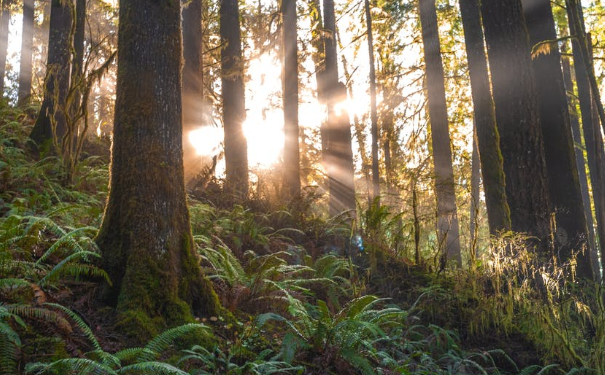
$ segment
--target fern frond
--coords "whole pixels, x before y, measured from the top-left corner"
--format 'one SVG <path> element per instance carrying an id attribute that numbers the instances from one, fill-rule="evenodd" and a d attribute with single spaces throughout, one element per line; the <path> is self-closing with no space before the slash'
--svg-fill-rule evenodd
<path id="1" fill-rule="evenodd" d="M 61 311 L 69 317 L 84 334 L 89 340 L 96 351 L 101 351 L 102 349 L 95 336 L 89 326 L 83 321 L 81 317 L 69 309 L 61 305 L 53 303 L 45 303 L 44 306 L 51 307 Z"/>
<path id="2" fill-rule="evenodd" d="M 97 232 L 97 228 L 88 226 L 89 227 L 83 227 L 73 230 L 68 233 L 63 234 L 52 246 L 40 257 L 36 263 L 40 264 L 44 262 L 59 249 L 67 248 L 71 253 L 80 252 L 86 252 L 75 237 L 83 233 L 89 232 L 92 233 L 92 237 Z M 64 231 L 61 229 L 62 233 Z"/>
<path id="3" fill-rule="evenodd" d="M 61 359 L 51 363 L 46 364 L 42 363 L 31 363 L 26 365 L 25 372 L 28 374 L 40 375 L 47 374 L 58 374 L 63 375 L 71 373 L 80 375 L 97 374 L 117 375 L 118 373 L 109 367 L 98 363 L 89 359 L 83 358 L 69 358 L 65 359 Z"/>
<path id="4" fill-rule="evenodd" d="M 71 332 L 71 326 L 62 316 L 51 310 L 41 307 L 35 307 L 27 305 L 4 305 L 7 311 L 18 316 L 25 318 L 49 322 L 55 324 L 63 329 L 68 330 L 66 331 Z"/>
<path id="5" fill-rule="evenodd" d="M 167 330 L 155 337 L 147 344 L 139 357 L 139 361 L 149 361 L 155 358 L 180 338 L 185 335 L 195 331 L 205 334 L 210 334 L 210 328 L 204 324 L 190 323 Z"/>
<path id="6" fill-rule="evenodd" d="M 117 372 L 117 374 L 143 374 L 166 375 L 189 375 L 188 373 L 173 366 L 166 363 L 160 362 L 146 361 L 148 362 L 137 363 L 124 367 Z"/>

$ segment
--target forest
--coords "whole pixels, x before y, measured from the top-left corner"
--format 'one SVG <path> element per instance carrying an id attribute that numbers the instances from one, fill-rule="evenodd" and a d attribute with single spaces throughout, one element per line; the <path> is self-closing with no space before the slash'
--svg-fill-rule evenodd
<path id="1" fill-rule="evenodd" d="M 597 0 L 342 0 L 0 0 L 0 374 L 176 374 L 180 375 L 239 374 L 360 375 L 383 374 L 605 374 L 605 111 L 601 97 L 605 83 L 605 2 Z"/>

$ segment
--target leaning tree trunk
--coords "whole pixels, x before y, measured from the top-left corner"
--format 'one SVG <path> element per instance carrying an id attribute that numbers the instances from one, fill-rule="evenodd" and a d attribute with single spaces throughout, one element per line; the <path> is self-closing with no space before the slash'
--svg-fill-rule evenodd
<path id="1" fill-rule="evenodd" d="M 593 278 L 593 275 L 587 241 L 588 233 L 574 151 L 569 112 L 559 50 L 555 47 L 547 54 L 538 54 L 532 58 L 532 65 L 538 98 L 540 120 L 546 163 L 550 204 L 555 213 L 554 244 L 557 258 L 566 263 L 576 255 L 577 263 L 576 272 L 579 277 Z M 557 39 L 550 0 L 522 0 L 523 8 L 531 46 Z"/>
<path id="2" fill-rule="evenodd" d="M 568 97 L 571 101 L 570 106 L 570 121 L 575 150 L 576 164 L 578 168 L 578 174 L 582 196 L 583 206 L 588 228 L 588 242 L 590 250 L 591 262 L 594 274 L 599 277 L 600 273 L 598 259 L 596 237 L 594 229 L 594 223 L 591 205 L 591 200 L 588 185 L 588 180 L 586 172 L 586 161 L 584 157 L 584 149 L 582 146 L 582 139 L 578 114 L 576 110 L 576 102 L 574 98 L 574 87 L 572 78 L 570 62 L 568 58 L 564 58 L 562 62 L 563 64 L 563 72 L 566 89 L 568 93 Z"/>
<path id="3" fill-rule="evenodd" d="M 221 52 L 221 68 L 224 130 L 224 144 L 226 168 L 226 190 L 237 199 L 247 198 L 248 194 L 248 174 L 247 141 L 243 132 L 243 126 L 246 116 L 244 83 L 243 79 L 244 69 L 241 46 L 240 26 L 238 0 L 221 0 L 220 9 L 220 32 L 222 41 L 224 45 Z"/>
<path id="4" fill-rule="evenodd" d="M 284 182 L 287 193 L 291 197 L 297 196 L 300 192 L 301 187 L 300 178 L 299 128 L 298 117 L 298 68 L 297 45 L 297 27 L 296 22 L 297 18 L 296 5 L 296 0 L 282 0 L 281 8 L 283 27 L 283 38 L 282 47 L 284 62 L 283 98 L 285 143 L 284 146 Z"/>
<path id="5" fill-rule="evenodd" d="M 9 25 L 11 16 L 10 12 L 11 0 L 2 0 L 1 8 L 0 23 L 0 99 L 4 93 L 4 81 L 6 70 L 6 65 L 8 50 Z"/>
<path id="6" fill-rule="evenodd" d="M 354 171 L 352 148 L 352 139 L 349 115 L 346 110 L 337 110 L 337 104 L 345 101 L 347 96 L 345 85 L 338 81 L 338 62 L 336 38 L 336 24 L 333 0 L 324 0 L 324 17 L 325 79 L 325 88 L 326 102 L 328 109 L 328 116 L 326 128 L 327 138 L 326 155 L 325 159 L 329 184 L 330 214 L 333 216 L 347 211 L 354 215 L 356 206 L 355 202 Z"/>
<path id="7" fill-rule="evenodd" d="M 549 250 L 550 216 L 546 170 L 539 119 L 539 110 L 531 66 L 529 41 L 523 18 L 523 12 L 520 0 L 481 2 L 481 8 L 491 74 L 497 125 L 500 136 L 500 144 L 506 181 L 506 194 L 511 213 L 512 231 L 527 233 L 539 239 L 538 250 L 544 254 Z"/>
<path id="8" fill-rule="evenodd" d="M 196 153 L 196 149 L 189 139 L 189 132 L 204 126 L 204 105 L 202 71 L 202 0 L 192 0 L 182 9 L 183 35 L 183 55 L 184 59 L 182 96 L 183 114 L 183 154 L 186 185 L 202 170 L 201 159 Z"/>
<path id="9" fill-rule="evenodd" d="M 22 43 L 20 59 L 19 84 L 18 99 L 18 106 L 25 106 L 29 101 L 31 96 L 32 84 L 32 67 L 33 45 L 33 41 L 35 22 L 34 16 L 35 6 L 35 0 L 24 0 L 23 9 L 22 38 Z"/>
<path id="10" fill-rule="evenodd" d="M 48 151 L 52 149 L 53 145 L 57 148 L 61 147 L 62 139 L 66 132 L 66 101 L 69 88 L 70 72 L 71 38 L 72 14 L 69 6 L 61 0 L 52 0 L 50 21 L 48 55 L 47 60 L 47 71 L 45 81 L 44 98 L 36 121 L 30 137 L 41 151 Z M 60 148 L 55 151 L 60 152 Z"/>
<path id="11" fill-rule="evenodd" d="M 426 71 L 427 92 L 431 127 L 432 144 L 435 173 L 435 187 L 437 202 L 437 226 L 439 237 L 439 243 L 448 259 L 455 261 L 457 265 L 461 266 L 461 258 L 459 234 L 459 228 L 455 198 L 455 191 L 452 161 L 452 152 L 448 126 L 447 107 L 445 96 L 444 75 L 437 24 L 435 0 L 419 0 L 419 10 L 422 33 Z"/>
<path id="12" fill-rule="evenodd" d="M 376 78 L 374 56 L 374 52 L 372 28 L 372 20 L 369 0 L 365 0 L 365 11 L 367 27 L 367 33 L 369 57 L 370 104 L 371 116 L 371 144 L 372 166 L 372 195 L 374 199 L 380 195 L 380 187 L 378 145 L 378 139 L 379 135 L 376 93 Z"/>
<path id="13" fill-rule="evenodd" d="M 503 163 L 499 145 L 500 139 L 497 127 L 493 101 L 490 89 L 482 26 L 478 0 L 459 0 L 464 31 L 466 50 L 468 60 L 474 110 L 475 129 L 480 161 L 482 166 L 481 170 L 483 181 L 490 233 L 494 235 L 511 230 L 510 211 L 505 190 L 505 175 L 503 169 Z"/>
<path id="14" fill-rule="evenodd" d="M 103 267 L 109 274 L 113 283 L 105 292 L 106 301 L 117 308 L 119 330 L 134 339 L 142 341 L 156 334 L 162 329 L 192 320 L 191 310 L 196 314 L 216 315 L 219 304 L 209 281 L 203 279 L 194 248 L 186 202 L 182 156 L 181 81 L 181 53 L 180 0 L 153 1 L 145 0 L 121 0 L 119 13 L 117 89 L 109 198 L 97 242 L 103 255 Z"/>

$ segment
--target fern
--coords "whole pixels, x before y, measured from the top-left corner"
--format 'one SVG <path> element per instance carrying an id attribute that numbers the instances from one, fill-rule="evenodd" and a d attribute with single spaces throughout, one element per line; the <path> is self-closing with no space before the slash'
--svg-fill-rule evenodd
<path id="1" fill-rule="evenodd" d="M 138 358 L 139 361 L 149 361 L 156 358 L 176 341 L 180 338 L 193 332 L 198 332 L 207 335 L 211 334 L 208 326 L 202 324 L 190 323 L 167 330 L 154 338 L 149 342 L 141 352 Z"/>
<path id="2" fill-rule="evenodd" d="M 43 305 L 54 308 L 60 311 L 68 316 L 85 335 L 89 340 L 95 350 L 101 350 L 101 347 L 89 326 L 84 322 L 80 316 L 76 314 L 72 311 L 65 307 L 58 304 L 52 303 L 46 303 Z"/>

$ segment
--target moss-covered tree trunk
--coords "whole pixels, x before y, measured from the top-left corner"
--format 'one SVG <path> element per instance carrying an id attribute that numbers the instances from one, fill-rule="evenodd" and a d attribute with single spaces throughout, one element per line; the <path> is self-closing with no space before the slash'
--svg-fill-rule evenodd
<path id="1" fill-rule="evenodd" d="M 513 231 L 527 233 L 539 239 L 539 248 L 545 252 L 549 249 L 550 219 L 551 211 L 549 207 L 546 168 L 539 117 L 539 110 L 531 64 L 529 40 L 523 17 L 523 11 L 520 0 L 496 1 L 481 1 L 481 10 L 492 80 L 493 95 L 503 163 L 506 180 L 506 194 L 511 214 L 511 223 Z"/>
<path id="2" fill-rule="evenodd" d="M 546 162 L 550 203 L 555 215 L 556 225 L 554 229 L 554 243 L 556 254 L 561 261 L 568 261 L 577 253 L 577 276 L 593 279 L 593 275 L 587 242 L 588 234 L 574 152 L 569 113 L 559 50 L 555 47 L 547 54 L 538 54 L 531 59 L 539 106 L 539 112 Z M 549 0 L 522 0 L 523 8 L 531 47 L 557 38 L 552 10 Z"/>
<path id="3" fill-rule="evenodd" d="M 297 44 L 297 22 L 296 0 L 282 0 L 281 5 L 281 11 L 283 27 L 282 33 L 283 33 L 282 47 L 284 64 L 283 81 L 284 133 L 285 133 L 284 156 L 284 182 L 286 190 L 290 197 L 296 197 L 300 192 L 301 187 L 300 176 L 299 128 L 298 113 L 298 101 L 299 95 Z"/>
<path id="4" fill-rule="evenodd" d="M 40 147 L 45 150 L 51 150 L 53 137 L 56 137 L 57 145 L 61 145 L 61 139 L 66 132 L 66 101 L 69 89 L 70 71 L 70 60 L 72 44 L 71 38 L 72 14 L 69 5 L 61 0 L 52 0 L 50 15 L 50 20 L 47 67 L 44 90 L 44 98 L 36 121 L 29 137 Z"/>
<path id="5" fill-rule="evenodd" d="M 71 96 L 69 106 L 70 104 L 70 116 L 74 122 L 76 115 L 81 103 L 82 90 L 84 85 L 83 79 L 85 38 L 86 18 L 86 0 L 76 0 L 75 5 L 75 25 L 73 41 L 73 57 L 71 75 Z"/>
<path id="6" fill-rule="evenodd" d="M 119 14 L 117 94 L 116 101 L 109 198 L 97 242 L 103 254 L 103 267 L 109 274 L 113 283 L 104 293 L 105 301 L 117 308 L 118 325 L 122 331 L 136 339 L 143 340 L 157 333 L 160 329 L 192 320 L 192 312 L 197 315 L 215 315 L 219 305 L 210 283 L 203 278 L 193 246 L 184 186 L 182 151 L 181 88 L 181 55 L 180 0 L 121 0 Z"/>
<path id="7" fill-rule="evenodd" d="M 329 182 L 329 211 L 332 216 L 348 211 L 354 214 L 356 206 L 354 180 L 354 170 L 352 150 L 352 138 L 349 114 L 346 110 L 337 108 L 338 103 L 343 103 L 347 99 L 346 87 L 339 81 L 336 33 L 336 22 L 334 4 L 334 0 L 323 0 L 324 25 L 325 77 L 323 88 L 328 109 L 328 116 L 325 132 L 327 140 L 324 159 Z"/>
<path id="8" fill-rule="evenodd" d="M 220 32 L 223 45 L 221 52 L 221 74 L 223 109 L 224 137 L 224 144 L 226 168 L 226 191 L 235 195 L 236 199 L 246 198 L 248 194 L 248 174 L 247 141 L 243 132 L 243 124 L 246 118 L 244 81 L 244 63 L 242 55 L 239 10 L 239 4 L 237 0 L 221 0 L 220 9 Z"/>
<path id="9" fill-rule="evenodd" d="M 5 86 L 4 81 L 6 71 L 6 67 L 8 48 L 9 24 L 11 15 L 10 11 L 10 7 L 12 3 L 12 0 L 2 0 L 1 4 L 0 27 L 0 98 L 3 95 Z"/>
<path id="10" fill-rule="evenodd" d="M 483 181 L 490 233 L 494 235 L 502 231 L 507 231 L 511 229 L 510 212 L 505 191 L 505 178 L 502 157 L 499 143 L 500 139 L 497 127 L 493 101 L 490 89 L 482 26 L 478 0 L 459 0 L 464 30 L 466 50 L 468 60 L 473 102 L 477 144 L 479 151 L 479 156 L 482 166 L 481 170 Z"/>
<path id="11" fill-rule="evenodd" d="M 447 109 L 445 94 L 444 73 L 441 55 L 436 13 L 435 0 L 419 0 L 419 10 L 424 48 L 424 54 L 426 69 L 426 82 L 432 142 L 433 155 L 435 174 L 435 188 L 437 203 L 437 226 L 439 238 L 439 243 L 448 260 L 452 260 L 461 266 L 461 256 L 459 234 L 459 228 L 456 205 L 451 143 L 448 126 Z"/>
<path id="12" fill-rule="evenodd" d="M 182 100 L 183 104 L 183 154 L 185 177 L 186 183 L 190 182 L 202 168 L 201 159 L 196 153 L 195 147 L 189 140 L 189 133 L 194 130 L 204 125 L 204 104 L 202 78 L 202 0 L 192 0 L 185 3 L 182 11 L 183 55 L 184 59 L 183 72 Z"/>
<path id="13" fill-rule="evenodd" d="M 22 106 L 28 103 L 31 95 L 32 81 L 32 67 L 33 45 L 34 28 L 35 26 L 34 17 L 35 5 L 34 0 L 24 0 L 23 7 L 22 36 L 22 42 L 20 58 L 19 83 L 18 100 L 18 105 Z"/>

